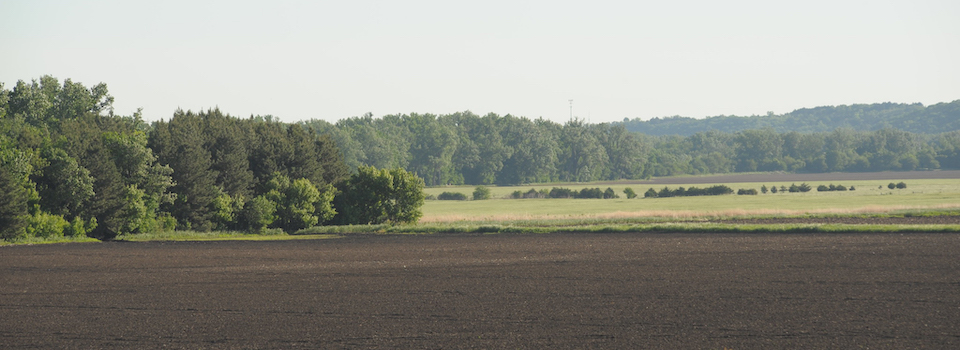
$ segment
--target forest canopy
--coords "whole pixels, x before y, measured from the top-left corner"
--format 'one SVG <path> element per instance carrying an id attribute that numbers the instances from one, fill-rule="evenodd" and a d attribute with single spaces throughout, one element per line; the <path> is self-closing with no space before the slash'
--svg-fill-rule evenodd
<path id="1" fill-rule="evenodd" d="M 365 165 L 380 167 L 402 167 L 423 177 L 428 186 L 469 184 L 474 185 L 496 184 L 511 185 L 539 182 L 580 182 L 645 178 L 676 175 L 768 171 L 803 172 L 857 172 L 960 168 L 960 131 L 932 134 L 918 134 L 892 128 L 867 131 L 841 127 L 828 132 L 803 133 L 794 131 L 780 132 L 768 127 L 734 132 L 708 131 L 686 136 L 654 136 L 627 131 L 621 123 L 588 124 L 576 119 L 560 124 L 547 120 L 489 114 L 480 117 L 468 111 L 444 115 L 417 114 L 355 117 L 341 120 L 334 124 L 321 120 L 310 120 L 299 123 L 330 137 L 336 141 L 349 168 Z"/>
<path id="2" fill-rule="evenodd" d="M 138 112 L 131 116 L 113 115 L 112 99 L 103 83 L 89 89 L 68 79 L 62 83 L 47 75 L 38 81 L 19 82 L 13 90 L 0 89 L 0 203 L 0 240 L 21 237 L 82 236 L 110 239 L 120 235 L 181 229 L 208 230 L 245 230 L 259 232 L 269 229 L 280 229 L 289 232 L 333 221 L 339 209 L 349 211 L 348 207 L 334 208 L 333 199 L 350 174 L 333 140 L 299 124 L 286 124 L 259 117 L 243 119 L 229 116 L 215 109 L 202 112 L 176 111 L 170 119 L 146 124 Z M 416 208 L 401 207 L 396 210 L 416 212 L 422 202 L 413 198 L 408 204 Z M 394 222 L 416 221 L 418 215 L 389 217 Z M 414 176 L 401 169 L 392 169 L 390 176 Z M 422 191 L 422 182 L 413 182 L 408 191 Z"/>

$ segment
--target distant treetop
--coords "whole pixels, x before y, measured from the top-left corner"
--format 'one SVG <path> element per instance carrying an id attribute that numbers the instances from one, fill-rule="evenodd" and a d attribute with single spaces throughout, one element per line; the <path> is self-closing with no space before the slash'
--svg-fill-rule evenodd
<path id="1" fill-rule="evenodd" d="M 656 136 L 669 135 L 689 136 L 697 133 L 713 130 L 731 133 L 752 129 L 769 128 L 781 133 L 793 131 L 803 133 L 828 132 L 845 127 L 861 131 L 871 131 L 886 128 L 893 128 L 915 133 L 932 134 L 960 130 L 960 99 L 952 102 L 925 106 L 919 103 L 909 104 L 886 103 L 827 106 L 811 108 L 804 108 L 780 115 L 769 113 L 763 116 L 717 116 L 700 119 L 677 116 L 651 119 L 646 121 L 635 119 L 625 119 L 622 123 L 627 130 Z"/>

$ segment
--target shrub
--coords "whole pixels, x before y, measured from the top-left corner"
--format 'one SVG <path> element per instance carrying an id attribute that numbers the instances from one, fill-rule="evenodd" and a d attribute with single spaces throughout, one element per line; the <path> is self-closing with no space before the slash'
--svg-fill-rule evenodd
<path id="1" fill-rule="evenodd" d="M 715 195 L 720 195 L 729 194 L 733 193 L 733 191 L 730 187 L 723 185 L 716 185 L 709 188 L 708 189 L 710 190 L 710 194 Z"/>
<path id="2" fill-rule="evenodd" d="M 519 190 L 514 191 L 509 198 L 516 199 L 542 198 L 546 198 L 546 195 L 540 192 L 535 189 L 531 189 L 526 192 Z"/>
<path id="3" fill-rule="evenodd" d="M 438 201 L 439 200 L 466 200 L 467 196 L 465 194 L 458 192 L 444 192 L 437 196 Z"/>
<path id="4" fill-rule="evenodd" d="M 657 196 L 660 197 L 672 197 L 674 196 L 674 192 L 667 187 L 665 187 L 659 191 Z"/>
<path id="5" fill-rule="evenodd" d="M 658 197 L 658 195 L 657 191 L 652 188 L 650 188 L 644 193 L 644 197 L 647 198 L 654 198 Z"/>
<path id="6" fill-rule="evenodd" d="M 850 186 L 849 189 L 850 191 L 854 191 L 855 189 L 855 187 L 854 186 Z"/>
<path id="7" fill-rule="evenodd" d="M 612 188 L 608 187 L 603 193 L 603 198 L 606 199 L 613 199 L 620 198 Z"/>
<path id="8" fill-rule="evenodd" d="M 758 193 L 756 189 L 739 189 L 737 192 L 738 195 L 757 195 Z"/>
<path id="9" fill-rule="evenodd" d="M 579 193 L 576 198 L 595 199 L 602 199 L 604 194 L 599 188 L 583 188 Z"/>
<path id="10" fill-rule="evenodd" d="M 63 237 L 65 229 L 69 231 L 70 223 L 61 216 L 59 215 L 55 215 L 44 212 L 39 212 L 29 217 L 27 221 L 26 232 L 27 237 L 40 237 L 44 238 L 57 237 Z"/>
<path id="11" fill-rule="evenodd" d="M 887 187 L 892 190 L 896 188 L 896 184 L 892 182 L 890 183 L 889 183 Z"/>
<path id="12" fill-rule="evenodd" d="M 818 191 L 846 191 L 848 190 L 845 186 L 841 185 L 836 185 L 830 184 L 829 186 L 823 185 L 819 185 L 817 188 Z"/>
<path id="13" fill-rule="evenodd" d="M 778 187 L 776 186 L 772 186 L 771 189 L 771 193 L 775 193 L 774 194 L 778 192 Z"/>
<path id="14" fill-rule="evenodd" d="M 632 199 L 636 197 L 637 197 L 637 195 L 634 191 L 633 189 L 628 187 L 623 190 L 624 193 L 628 199 Z"/>
<path id="15" fill-rule="evenodd" d="M 676 190 L 672 190 L 667 187 L 664 188 L 658 193 L 652 188 L 645 193 L 645 197 L 663 197 L 686 196 L 696 196 L 719 195 L 730 194 L 734 192 L 730 187 L 723 185 L 717 185 L 706 188 L 691 187 L 687 189 L 679 186 Z"/>
<path id="16" fill-rule="evenodd" d="M 766 185 L 762 185 L 761 189 L 759 190 L 764 194 L 768 193 L 769 190 L 768 189 Z"/>
<path id="17" fill-rule="evenodd" d="M 800 184 L 802 185 L 791 184 L 791 185 L 788 190 L 790 192 L 808 192 L 812 190 L 811 186 L 805 183 Z"/>
<path id="18" fill-rule="evenodd" d="M 474 191 L 473 194 L 473 199 L 476 200 L 486 200 L 491 198 L 491 193 L 490 189 L 484 186 L 477 186 Z"/>
<path id="19" fill-rule="evenodd" d="M 562 188 L 554 187 L 549 191 L 548 196 L 550 198 L 575 198 L 575 192 L 571 190 L 566 188 Z"/>
<path id="20" fill-rule="evenodd" d="M 525 193 L 524 193 L 523 197 L 526 198 L 543 198 L 543 196 L 540 192 L 535 189 L 531 188 L 530 190 Z"/>
<path id="21" fill-rule="evenodd" d="M 896 188 L 899 189 L 904 189 L 908 186 L 903 182 L 900 182 L 896 184 Z"/>
<path id="22" fill-rule="evenodd" d="M 91 218 L 86 222 L 79 217 L 75 217 L 68 227 L 64 229 L 64 236 L 81 237 L 85 237 L 89 231 L 90 232 L 97 227 L 97 221 L 95 217 Z M 168 231 L 172 231 L 175 227 L 176 220 L 167 214 L 158 218 L 161 223 L 164 230 Z M 171 221 L 173 222 L 173 227 L 167 229 L 165 225 Z"/>
<path id="23" fill-rule="evenodd" d="M 687 194 L 687 190 L 683 187 L 679 187 L 673 192 L 674 196 L 686 196 Z"/>

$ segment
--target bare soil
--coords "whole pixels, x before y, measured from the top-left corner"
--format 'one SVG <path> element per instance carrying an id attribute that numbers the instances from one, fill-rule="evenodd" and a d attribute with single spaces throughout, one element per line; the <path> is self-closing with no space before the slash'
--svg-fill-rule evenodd
<path id="1" fill-rule="evenodd" d="M 710 349 L 908 348 L 957 349 L 960 345 L 960 235 L 941 234 L 777 235 L 659 234 L 553 234 L 537 235 L 358 236 L 332 240 L 251 242 L 104 243 L 0 247 L 0 348 L 284 348 L 639 348 Z"/>

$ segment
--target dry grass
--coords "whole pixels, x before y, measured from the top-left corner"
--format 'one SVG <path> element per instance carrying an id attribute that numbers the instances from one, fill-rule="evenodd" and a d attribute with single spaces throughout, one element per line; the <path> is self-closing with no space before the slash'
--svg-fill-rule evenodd
<path id="1" fill-rule="evenodd" d="M 955 210 L 960 208 L 957 204 L 939 204 L 926 206 L 908 206 L 902 205 L 884 206 L 874 205 L 855 208 L 832 208 L 799 210 L 785 209 L 734 209 L 699 211 L 683 210 L 656 210 L 620 211 L 605 213 L 575 214 L 545 214 L 541 215 L 525 214 L 470 215 L 458 214 L 426 215 L 419 222 L 424 223 L 481 222 L 536 221 L 547 220 L 582 219 L 629 219 L 648 218 L 671 219 L 721 218 L 740 217 L 791 216 L 816 215 L 847 215 L 886 214 L 904 211 L 914 211 L 951 209 Z"/>

